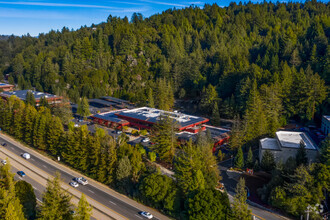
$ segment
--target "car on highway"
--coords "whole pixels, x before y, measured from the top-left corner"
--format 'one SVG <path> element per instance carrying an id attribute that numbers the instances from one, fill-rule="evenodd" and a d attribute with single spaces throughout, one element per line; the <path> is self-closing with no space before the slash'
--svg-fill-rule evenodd
<path id="1" fill-rule="evenodd" d="M 2 160 L 1 162 L 4 166 L 5 164 L 6 166 L 7 162 L 6 160 Z"/>
<path id="2" fill-rule="evenodd" d="M 30 154 L 28 153 L 24 153 L 23 152 L 22 157 L 26 159 L 30 159 Z"/>
<path id="3" fill-rule="evenodd" d="M 144 143 L 150 142 L 150 138 L 146 137 L 147 138 L 143 138 L 142 141 Z"/>
<path id="4" fill-rule="evenodd" d="M 153 217 L 153 215 L 148 212 L 143 211 L 143 212 L 140 213 L 141 215 L 149 219 L 152 219 Z"/>
<path id="5" fill-rule="evenodd" d="M 7 146 L 7 143 L 3 142 L 5 143 L 2 143 L 2 146 L 5 147 Z"/>
<path id="6" fill-rule="evenodd" d="M 88 180 L 83 177 L 78 177 L 80 178 L 76 178 L 78 183 L 82 184 L 83 185 L 87 185 L 88 184 Z"/>
<path id="7" fill-rule="evenodd" d="M 18 171 L 17 174 L 22 177 L 26 176 L 26 174 L 22 171 Z"/>
<path id="8" fill-rule="evenodd" d="M 79 186 L 79 184 L 77 182 L 73 181 L 72 180 L 69 184 L 73 187 L 75 187 L 75 188 Z"/>

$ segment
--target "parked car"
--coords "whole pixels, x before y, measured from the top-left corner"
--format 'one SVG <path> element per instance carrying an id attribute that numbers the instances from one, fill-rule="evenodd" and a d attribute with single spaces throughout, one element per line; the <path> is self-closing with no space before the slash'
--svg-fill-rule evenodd
<path id="1" fill-rule="evenodd" d="M 24 153 L 23 152 L 22 157 L 26 159 L 30 159 L 30 154 L 28 153 Z"/>
<path id="2" fill-rule="evenodd" d="M 26 174 L 22 171 L 18 171 L 17 174 L 22 177 L 26 176 Z"/>
<path id="3" fill-rule="evenodd" d="M 150 142 L 150 138 L 146 137 L 147 138 L 143 138 L 142 141 L 144 143 Z"/>
<path id="4" fill-rule="evenodd" d="M 77 182 L 83 185 L 87 185 L 88 183 L 87 179 L 86 179 L 83 177 L 79 177 L 78 179 L 77 177 Z"/>
<path id="5" fill-rule="evenodd" d="M 4 142 L 2 145 L 4 147 L 8 146 L 6 145 L 8 144 Z"/>
<path id="6" fill-rule="evenodd" d="M 5 164 L 6 166 L 7 162 L 6 160 L 2 160 L 1 162 L 4 166 Z"/>
<path id="7" fill-rule="evenodd" d="M 141 215 L 149 219 L 152 219 L 153 217 L 153 215 L 148 212 L 143 211 L 143 212 L 140 213 Z"/>
<path id="8" fill-rule="evenodd" d="M 115 134 L 122 134 L 122 131 L 120 130 L 115 130 L 115 132 L 114 130 Z"/>
<path id="9" fill-rule="evenodd" d="M 75 188 L 79 186 L 79 184 L 77 182 L 73 181 L 72 180 L 69 184 L 73 187 Z"/>

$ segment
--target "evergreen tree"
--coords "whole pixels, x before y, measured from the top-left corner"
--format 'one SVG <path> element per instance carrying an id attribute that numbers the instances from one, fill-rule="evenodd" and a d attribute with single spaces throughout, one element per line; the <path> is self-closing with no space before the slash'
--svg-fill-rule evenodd
<path id="1" fill-rule="evenodd" d="M 251 219 L 251 210 L 248 209 L 248 206 L 246 202 L 247 198 L 247 193 L 245 187 L 245 180 L 242 178 L 241 177 L 236 187 L 236 193 L 234 197 L 233 209 L 232 211 L 234 219 L 249 220 Z"/>
<path id="2" fill-rule="evenodd" d="M 79 100 L 78 104 L 77 113 L 81 116 L 85 118 L 90 115 L 89 106 L 88 99 L 85 97 L 83 97 L 83 98 Z"/>
<path id="3" fill-rule="evenodd" d="M 253 168 L 254 163 L 252 150 L 250 146 L 248 153 L 245 164 L 246 164 L 247 168 Z"/>
<path id="4" fill-rule="evenodd" d="M 330 166 L 330 134 L 328 134 L 328 135 L 324 141 L 322 143 L 320 148 L 321 150 L 320 154 L 320 158 L 321 162 L 327 165 L 328 166 Z"/>
<path id="5" fill-rule="evenodd" d="M 217 102 L 214 102 L 212 110 L 212 115 L 211 120 L 213 125 L 218 126 L 220 125 L 220 116 Z"/>
<path id="6" fill-rule="evenodd" d="M 239 147 L 236 155 L 235 158 L 234 166 L 237 168 L 242 169 L 244 166 L 244 158 L 242 149 L 240 146 L 240 149 Z"/>
<path id="7" fill-rule="evenodd" d="M 160 159 L 165 161 L 166 162 L 172 163 L 177 143 L 175 133 L 177 129 L 177 126 L 169 116 L 161 116 L 159 121 L 158 122 L 155 126 L 154 133 L 152 136 L 152 142 L 155 143 L 151 148 L 157 153 Z"/>
<path id="8" fill-rule="evenodd" d="M 25 100 L 27 104 L 30 104 L 31 106 L 35 106 L 36 102 L 34 95 L 32 92 L 32 91 L 29 90 L 26 94 L 26 100 Z"/>
<path id="9" fill-rule="evenodd" d="M 148 92 L 148 106 L 152 108 L 154 108 L 155 107 L 153 95 L 152 89 L 149 89 Z"/>
<path id="10" fill-rule="evenodd" d="M 267 150 L 263 153 L 262 157 L 261 164 L 260 163 L 261 168 L 268 172 L 273 170 L 275 168 L 275 164 L 276 165 L 274 156 L 272 152 L 268 150 Z"/>
<path id="11" fill-rule="evenodd" d="M 91 216 L 92 210 L 92 208 L 87 201 L 85 195 L 82 193 L 80 200 L 77 207 L 76 212 L 73 219 L 76 220 L 89 220 Z"/>
<path id="12" fill-rule="evenodd" d="M 230 207 L 228 197 L 224 194 L 214 189 L 207 189 L 203 190 L 200 190 L 192 194 L 187 201 L 189 219 L 195 219 L 193 220 L 202 219 L 208 219 L 212 220 L 219 219 L 225 219 L 229 218 L 230 214 Z"/>
<path id="13" fill-rule="evenodd" d="M 307 165 L 308 160 L 306 151 L 306 147 L 304 142 L 305 141 L 301 140 L 298 151 L 297 150 L 296 158 L 296 162 L 297 166 L 302 165 L 300 164 Z"/>
<path id="14" fill-rule="evenodd" d="M 15 189 L 16 195 L 23 207 L 24 215 L 26 219 L 35 219 L 36 215 L 36 204 L 37 206 L 36 197 L 32 185 L 24 181 L 19 181 L 15 183 Z"/>
<path id="15" fill-rule="evenodd" d="M 132 173 L 132 167 L 130 161 L 127 156 L 126 156 L 119 160 L 118 165 L 116 172 L 116 175 L 117 185 L 120 189 L 124 191 L 129 192 L 129 186 L 130 180 Z"/>
<path id="16" fill-rule="evenodd" d="M 47 220 L 58 219 L 72 219 L 71 211 L 70 209 L 71 203 L 70 205 L 71 196 L 69 196 L 67 192 L 62 190 L 60 184 L 60 177 L 59 173 L 56 173 L 56 175 L 52 180 L 48 180 L 46 190 L 43 194 L 42 203 L 40 208 L 41 210 L 39 214 L 40 218 L 43 219 Z"/>

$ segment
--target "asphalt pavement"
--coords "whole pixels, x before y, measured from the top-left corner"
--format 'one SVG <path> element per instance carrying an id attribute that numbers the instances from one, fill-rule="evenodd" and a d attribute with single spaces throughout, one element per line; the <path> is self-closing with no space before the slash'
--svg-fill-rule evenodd
<path id="1" fill-rule="evenodd" d="M 228 159 L 228 160 L 220 162 L 218 165 L 219 169 L 221 173 L 222 180 L 220 181 L 224 184 L 230 200 L 232 203 L 233 199 L 234 194 L 235 196 L 235 191 L 238 178 L 239 178 L 240 174 L 236 173 L 232 173 L 228 172 L 228 168 L 232 167 L 232 159 Z M 255 217 L 255 219 L 266 220 L 275 220 L 288 219 L 288 218 L 261 208 L 255 206 L 249 205 L 248 204 L 249 209 L 253 212 L 252 213 Z"/>
<path id="2" fill-rule="evenodd" d="M 119 196 L 113 196 L 101 189 L 97 185 L 93 184 L 89 183 L 90 184 L 84 186 L 79 184 L 79 187 L 75 188 L 77 190 L 101 204 L 106 207 L 112 210 L 128 219 L 143 219 L 143 217 L 138 214 L 142 211 L 148 211 L 148 208 L 142 210 L 131 205 L 127 203 L 124 199 Z M 26 152 L 30 152 L 32 157 L 27 161 L 26 161 L 22 157 L 22 161 L 32 163 L 35 166 L 49 174 L 54 176 L 55 172 L 59 172 L 62 180 L 68 184 L 72 179 L 78 176 L 74 176 L 65 170 L 60 166 L 55 166 L 51 163 L 40 156 L 39 154 L 31 152 L 31 148 L 28 150 L 11 141 L 6 140 L 2 137 L 0 137 L 0 143 L 7 143 L 6 149 L 19 156 Z M 156 214 L 162 217 L 158 219 L 169 219 L 157 212 Z M 155 210 L 151 211 L 154 216 Z M 125 199 L 127 200 L 127 196 Z M 90 180 L 89 178 L 86 179 Z"/>

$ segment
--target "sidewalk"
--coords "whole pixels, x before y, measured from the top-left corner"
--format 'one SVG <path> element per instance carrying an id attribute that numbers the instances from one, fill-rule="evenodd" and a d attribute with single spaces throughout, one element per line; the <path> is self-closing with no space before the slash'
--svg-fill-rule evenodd
<path id="1" fill-rule="evenodd" d="M 88 180 L 90 184 L 96 186 L 101 190 L 108 194 L 109 194 L 138 209 L 152 213 L 156 218 L 161 219 L 170 219 L 170 218 L 160 213 L 156 210 L 152 208 L 143 205 L 131 199 L 126 196 L 119 193 L 111 189 L 107 186 L 92 179 L 83 175 L 83 174 L 77 172 L 60 163 L 56 162 L 49 158 L 30 148 L 25 146 L 19 142 L 15 140 L 9 136 L 2 133 L 1 132 L 0 136 L 9 142 L 10 142 L 18 146 L 23 149 L 27 152 L 39 157 L 41 159 L 48 163 L 52 164 L 54 166 L 59 167 L 64 171 L 73 176 L 82 176 Z M 117 212 L 116 217 L 116 219 L 123 219 L 123 217 L 119 217 Z"/>

